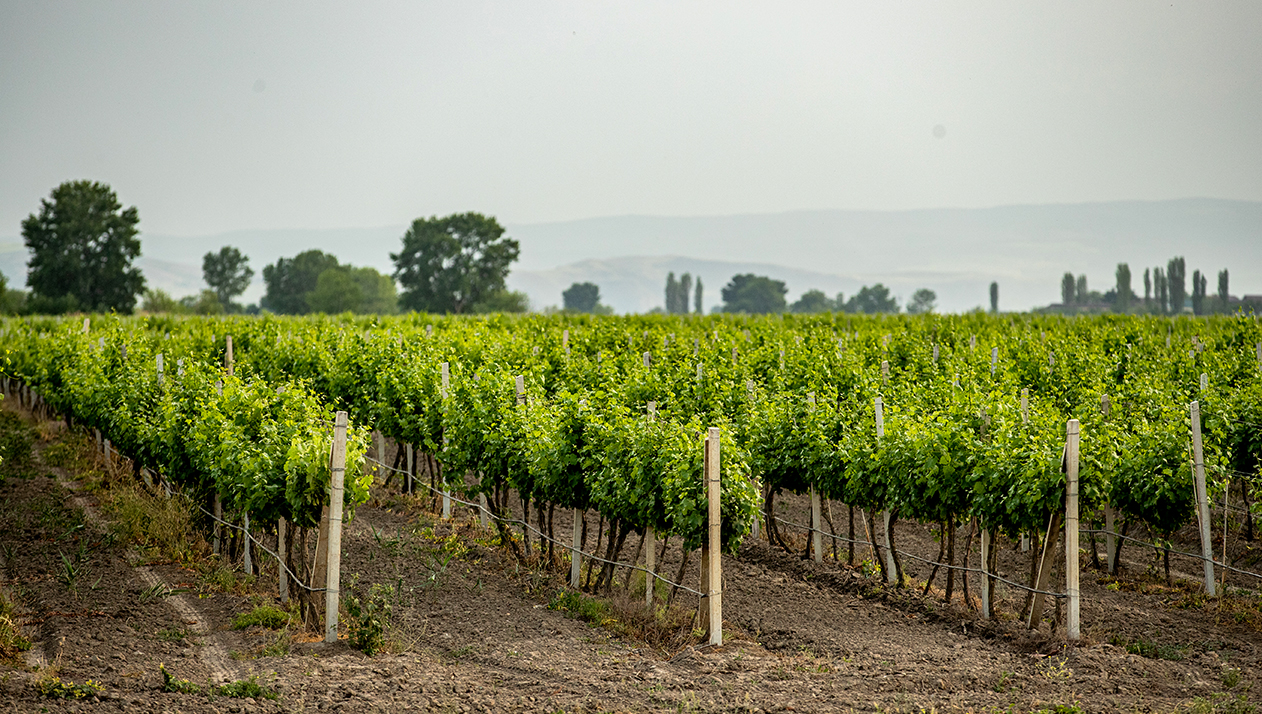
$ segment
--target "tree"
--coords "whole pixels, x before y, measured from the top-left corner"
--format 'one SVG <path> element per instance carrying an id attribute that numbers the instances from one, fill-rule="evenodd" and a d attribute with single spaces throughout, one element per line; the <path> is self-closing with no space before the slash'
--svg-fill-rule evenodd
<path id="1" fill-rule="evenodd" d="M 665 301 L 664 305 L 666 314 L 675 314 L 678 310 L 678 305 L 680 301 L 680 286 L 675 277 L 673 271 L 668 273 L 665 289 Z M 686 302 L 687 298 L 685 294 L 682 299 Z"/>
<path id="2" fill-rule="evenodd" d="M 907 306 L 907 312 L 911 314 L 927 314 L 932 312 L 936 305 L 936 293 L 932 290 L 923 288 L 916 291 Z"/>
<path id="3" fill-rule="evenodd" d="M 1185 262 L 1183 257 L 1176 257 L 1169 260 L 1167 265 L 1166 274 L 1169 313 L 1178 315 L 1183 311 L 1187 299 Z"/>
<path id="4" fill-rule="evenodd" d="M 208 252 L 203 256 L 203 271 L 204 281 L 215 293 L 225 309 L 229 308 L 232 299 L 246 291 L 255 272 L 248 265 L 249 259 L 234 247 L 224 245 L 218 253 Z"/>
<path id="5" fill-rule="evenodd" d="M 679 280 L 679 289 L 676 308 L 676 314 L 689 314 L 689 300 L 692 288 L 692 276 L 688 273 L 684 273 Z"/>
<path id="6" fill-rule="evenodd" d="M 880 283 L 870 286 L 863 286 L 857 294 L 853 296 L 846 302 L 844 312 L 873 314 L 878 313 L 896 313 L 900 310 L 896 299 L 890 295 L 888 288 Z"/>
<path id="7" fill-rule="evenodd" d="M 799 299 L 790 306 L 790 311 L 794 313 L 815 313 L 826 312 L 834 310 L 835 306 L 833 302 L 826 294 L 819 290 L 812 289 L 802 294 Z"/>
<path id="8" fill-rule="evenodd" d="M 1151 305 L 1152 297 L 1152 289 L 1153 287 L 1152 278 L 1150 274 L 1150 270 L 1146 268 L 1144 272 L 1144 288 L 1145 292 L 1144 297 L 1144 304 L 1147 309 Z"/>
<path id="9" fill-rule="evenodd" d="M 158 289 L 149 289 L 144 294 L 141 306 L 142 311 L 150 313 L 180 313 L 187 312 L 186 308 L 177 300 L 165 291 Z"/>
<path id="10" fill-rule="evenodd" d="M 1066 272 L 1062 278 L 1061 292 L 1062 294 L 1062 304 L 1066 311 L 1075 303 L 1075 279 L 1071 272 Z"/>
<path id="11" fill-rule="evenodd" d="M 1218 310 L 1224 313 L 1228 312 L 1230 299 L 1228 282 L 1229 278 L 1227 269 L 1223 269 L 1218 274 Z"/>
<path id="12" fill-rule="evenodd" d="M 595 312 L 600 299 L 599 288 L 596 284 L 589 282 L 579 283 L 575 282 L 562 293 L 564 309 L 585 313 Z"/>
<path id="13" fill-rule="evenodd" d="M 1162 268 L 1156 267 L 1153 273 L 1155 300 L 1156 309 L 1159 314 L 1169 314 L 1169 306 L 1168 282 Z"/>
<path id="14" fill-rule="evenodd" d="M 39 215 L 32 214 L 21 223 L 24 241 L 31 254 L 28 266 L 27 284 L 30 290 L 30 306 L 34 311 L 65 312 L 74 310 L 131 313 L 138 295 L 144 292 L 145 282 L 140 270 L 131 264 L 140 254 L 140 242 L 137 236 L 138 212 L 134 206 L 123 210 L 113 190 L 106 184 L 88 181 L 65 182 L 51 192 L 51 201 L 42 199 Z"/>
<path id="15" fill-rule="evenodd" d="M 997 282 L 992 281 L 989 288 L 989 294 L 992 313 L 998 313 L 999 295 L 999 288 Z"/>
<path id="16" fill-rule="evenodd" d="M 703 314 L 703 287 L 701 278 L 698 276 L 696 280 L 695 291 L 695 298 L 694 307 L 697 314 Z"/>
<path id="17" fill-rule="evenodd" d="M 1128 312 L 1133 298 L 1134 294 L 1131 288 L 1131 272 L 1127 263 L 1119 263 L 1115 271 L 1116 285 L 1116 290 L 1115 309 L 1120 312 Z"/>
<path id="18" fill-rule="evenodd" d="M 738 312 L 757 314 L 784 312 L 786 308 L 785 296 L 787 289 L 784 282 L 773 280 L 769 277 L 750 274 L 740 274 L 734 276 L 728 284 L 721 291 L 725 312 L 733 313 Z"/>
<path id="19" fill-rule="evenodd" d="M 1192 280 L 1192 293 L 1191 298 L 1193 314 L 1198 315 L 1203 315 L 1205 310 L 1206 280 L 1199 270 L 1194 270 Z"/>
<path id="20" fill-rule="evenodd" d="M 307 306 L 312 312 L 331 314 L 338 314 L 344 312 L 358 312 L 363 299 L 363 292 L 359 283 L 347 268 L 338 267 L 327 269 L 319 274 L 315 288 L 306 297 Z"/>
<path id="21" fill-rule="evenodd" d="M 266 292 L 260 303 L 262 308 L 281 314 L 305 314 L 311 311 L 307 298 L 309 293 L 316 289 L 319 276 L 327 270 L 340 267 L 338 260 L 333 256 L 318 250 L 309 250 L 290 258 L 279 258 L 275 264 L 263 267 L 263 276 L 266 287 Z"/>
<path id="22" fill-rule="evenodd" d="M 0 314 L 5 314 L 9 315 L 20 314 L 24 311 L 26 300 L 26 294 L 23 290 L 9 289 L 7 277 L 0 273 Z"/>
<path id="23" fill-rule="evenodd" d="M 354 267 L 346 266 L 352 277 L 359 284 L 361 296 L 361 302 L 356 312 L 363 314 L 380 314 L 385 315 L 398 314 L 398 298 L 395 283 L 392 277 L 382 273 L 371 267 Z"/>
<path id="24" fill-rule="evenodd" d="M 181 298 L 179 302 L 182 312 L 203 315 L 215 315 L 224 313 L 223 307 L 214 291 L 205 288 L 197 295 L 191 295 Z"/>
<path id="25" fill-rule="evenodd" d="M 1075 299 L 1078 304 L 1085 305 L 1089 302 L 1090 296 L 1086 275 L 1078 275 L 1075 285 Z"/>
<path id="26" fill-rule="evenodd" d="M 523 313 L 529 311 L 530 305 L 528 296 L 523 292 L 504 289 L 490 294 L 481 301 L 472 306 L 471 312 L 481 314 L 498 312 L 507 313 Z"/>
<path id="27" fill-rule="evenodd" d="M 505 281 L 511 265 L 519 256 L 520 248 L 517 241 L 503 236 L 505 230 L 494 217 L 470 212 L 441 218 L 417 219 L 402 238 L 403 250 L 390 256 L 396 267 L 394 275 L 403 289 L 399 302 L 405 309 L 438 313 L 464 313 L 505 289 Z"/>

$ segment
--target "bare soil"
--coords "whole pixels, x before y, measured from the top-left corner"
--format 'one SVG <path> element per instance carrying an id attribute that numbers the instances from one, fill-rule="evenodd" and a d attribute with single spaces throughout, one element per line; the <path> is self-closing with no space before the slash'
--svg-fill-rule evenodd
<path id="1" fill-rule="evenodd" d="M 35 643 L 23 664 L 0 667 L 0 712 L 71 711 L 237 712 L 832 711 L 1035 711 L 1076 705 L 1084 711 L 1250 711 L 1257 696 L 1262 599 L 1241 589 L 1218 601 L 1205 598 L 1196 580 L 1197 563 L 1175 560 L 1175 585 L 1167 585 L 1151 549 L 1127 545 L 1118 578 L 1092 570 L 1090 554 L 1082 556 L 1082 641 L 1072 645 L 1051 628 L 1055 606 L 1040 629 L 1032 632 L 1017 620 L 1024 596 L 1000 584 L 996 619 L 984 620 L 959 597 L 943 603 L 943 572 L 928 595 L 920 594 L 929 567 L 904 560 L 915 589 L 882 587 L 866 546 L 856 548 L 856 568 L 848 567 L 844 542 L 820 564 L 804 558 L 805 532 L 783 527 L 794 553 L 752 539 L 724 563 L 725 645 L 708 649 L 688 624 L 638 639 L 616 623 L 590 624 L 549 606 L 564 588 L 569 565 L 548 569 L 537 556 L 525 567 L 461 506 L 447 522 L 424 510 L 431 501 L 385 492 L 360 509 L 344 534 L 343 588 L 362 595 L 372 582 L 393 587 L 388 651 L 369 658 L 344 640 L 328 646 L 312 635 L 230 627 L 234 616 L 275 600 L 275 563 L 266 557 L 257 583 L 227 592 L 208 587 L 196 564 L 154 563 L 110 537 L 95 500 L 74 474 L 45 464 L 41 453 L 64 436 L 39 442 L 31 478 L 9 478 L 0 489 L 0 544 L 9 554 L 0 584 L 20 602 L 22 627 Z M 203 686 L 253 677 L 277 693 L 275 700 L 163 692 L 159 663 L 177 677 Z M 41 697 L 34 684 L 55 664 L 63 681 L 98 681 L 101 692 L 82 701 Z M 900 522 L 900 547 L 928 558 L 937 556 L 936 527 Z M 1021 582 L 1028 572 L 1030 555 L 1001 542 L 999 573 Z M 643 598 L 642 579 L 631 577 L 631 593 L 620 592 L 626 574 L 617 574 L 610 617 L 631 620 L 622 609 Z M 808 522 L 805 498 L 778 498 L 778 513 L 797 523 Z M 678 542 L 670 544 L 659 571 L 673 578 L 681 558 Z M 570 515 L 556 511 L 553 526 L 560 540 L 569 540 Z M 83 564 L 72 589 L 66 582 L 64 556 Z M 846 533 L 846 507 L 832 504 L 837 532 Z M 1241 538 L 1237 556 L 1242 563 L 1257 554 Z M 697 557 L 685 569 L 686 584 L 697 584 Z M 680 591 L 677 608 L 695 608 L 696 598 Z M 959 528 L 956 548 L 962 554 L 968 528 Z M 271 656 L 278 642 L 288 642 L 288 653 Z M 627 538 L 623 559 L 634 553 L 634 536 Z M 970 593 L 977 600 L 978 578 L 970 577 Z M 589 538 L 595 538 L 596 519 L 589 515 Z"/>

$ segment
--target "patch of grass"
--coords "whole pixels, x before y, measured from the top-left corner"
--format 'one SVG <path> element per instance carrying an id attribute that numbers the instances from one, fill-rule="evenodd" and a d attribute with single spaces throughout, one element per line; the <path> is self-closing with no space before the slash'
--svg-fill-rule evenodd
<path id="1" fill-rule="evenodd" d="M 214 688 L 214 693 L 220 696 L 232 698 L 247 698 L 276 700 L 280 697 L 277 693 L 258 683 L 256 675 L 249 678 L 239 680 Z"/>
<path id="2" fill-rule="evenodd" d="M 151 558 L 183 564 L 194 563 L 206 550 L 204 541 L 194 533 L 192 526 L 194 505 L 187 497 L 180 495 L 170 497 L 150 495 L 135 483 L 114 484 L 102 493 L 102 506 L 112 522 L 112 527 L 119 539 L 137 545 L 146 550 Z"/>
<path id="3" fill-rule="evenodd" d="M 25 635 L 16 621 L 17 609 L 16 604 L 5 589 L 0 588 L 0 663 L 16 665 L 20 660 L 20 654 L 30 649 L 32 644 L 29 638 Z"/>
<path id="4" fill-rule="evenodd" d="M 179 642 L 187 639 L 190 633 L 186 628 L 179 628 L 173 627 L 171 628 L 165 628 L 158 630 L 155 634 L 159 641 L 168 642 Z"/>
<path id="5" fill-rule="evenodd" d="M 1184 657 L 1184 651 L 1188 647 L 1175 645 L 1166 645 L 1143 639 L 1128 640 L 1115 636 L 1110 639 L 1110 644 L 1124 647 L 1128 653 L 1138 655 L 1152 659 L 1160 659 L 1172 661 L 1182 661 Z"/>
<path id="6" fill-rule="evenodd" d="M 274 640 L 260 649 L 258 653 L 258 657 L 276 657 L 285 656 L 290 653 L 292 645 L 292 637 L 287 626 L 278 631 Z"/>
<path id="7" fill-rule="evenodd" d="M 98 694 L 102 689 L 101 685 L 90 679 L 82 683 L 77 684 L 69 680 L 63 681 L 55 675 L 50 675 L 38 680 L 35 684 L 37 690 L 43 697 L 62 699 L 83 699 Z"/>
<path id="8" fill-rule="evenodd" d="M 353 582 L 344 601 L 348 616 L 349 643 L 352 647 L 370 656 L 385 649 L 387 643 L 385 634 L 391 615 L 391 600 L 396 594 L 395 587 L 379 584 L 373 584 L 366 594 L 355 590 Z"/>
<path id="9" fill-rule="evenodd" d="M 1237 668 L 1228 667 L 1223 670 L 1222 679 L 1223 685 L 1225 689 L 1231 689 L 1237 686 L 1241 680 L 1241 671 Z"/>
<path id="10" fill-rule="evenodd" d="M 1256 705 L 1250 703 L 1245 694 L 1235 696 L 1223 693 L 1217 693 L 1208 698 L 1197 698 L 1184 708 L 1177 710 L 1187 714 L 1254 714 L 1258 711 Z"/>
<path id="11" fill-rule="evenodd" d="M 1033 710 L 1030 714 L 1084 714 L 1084 710 L 1075 702 L 1070 704 L 1057 704 Z"/>
<path id="12" fill-rule="evenodd" d="M 233 618 L 233 629 L 239 630 L 257 626 L 275 630 L 281 629 L 289 625 L 292 620 L 292 614 L 270 605 L 262 605 L 256 607 L 248 613 L 241 613 Z"/>
<path id="13" fill-rule="evenodd" d="M 645 607 L 642 599 L 620 590 L 608 599 L 590 596 L 567 589 L 561 590 L 549 601 L 548 608 L 563 613 L 567 616 L 605 629 L 622 638 L 646 644 L 660 651 L 670 652 L 695 643 L 701 636 L 691 629 L 693 611 L 676 607 L 668 609 L 662 604 L 650 611 Z"/>

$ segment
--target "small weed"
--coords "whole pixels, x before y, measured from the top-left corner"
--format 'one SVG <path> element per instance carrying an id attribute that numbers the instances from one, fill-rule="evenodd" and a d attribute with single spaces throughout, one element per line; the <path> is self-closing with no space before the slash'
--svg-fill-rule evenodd
<path id="1" fill-rule="evenodd" d="M 600 599 L 590 597 L 578 592 L 567 590 L 562 590 L 548 603 L 548 609 L 565 613 L 568 617 L 599 626 L 604 625 L 610 622 L 611 616 L 609 605 Z"/>
<path id="2" fill-rule="evenodd" d="M 84 574 L 84 568 L 77 558 L 73 559 L 69 557 L 64 553 L 60 553 L 61 564 L 61 568 L 58 572 L 58 580 L 64 584 L 70 592 L 77 594 L 79 578 Z"/>
<path id="3" fill-rule="evenodd" d="M 1128 653 L 1138 655 L 1152 659 L 1160 659 L 1172 661 L 1183 661 L 1186 646 L 1168 645 L 1159 644 L 1152 641 L 1140 639 L 1129 641 L 1116 636 L 1110 639 L 1110 644 L 1124 647 Z"/>
<path id="4" fill-rule="evenodd" d="M 293 617 L 290 613 L 269 605 L 257 606 L 250 612 L 237 615 L 233 620 L 233 628 L 239 630 L 255 626 L 259 626 L 275 630 L 282 629 L 291 623 Z"/>
<path id="5" fill-rule="evenodd" d="M 1007 693 L 1012 687 L 1012 677 L 1013 673 L 1005 670 L 1001 672 L 997 681 L 992 687 L 992 691 L 999 693 Z"/>
<path id="6" fill-rule="evenodd" d="M 1185 708 L 1177 710 L 1186 714 L 1254 714 L 1258 711 L 1254 704 L 1250 703 L 1245 695 L 1234 696 L 1223 693 L 1217 693 L 1207 699 L 1197 698 Z"/>
<path id="7" fill-rule="evenodd" d="M 274 640 L 269 644 L 263 647 L 259 652 L 259 657 L 275 657 L 286 656 L 291 652 L 292 640 L 288 627 L 285 627 L 278 631 Z"/>
<path id="8" fill-rule="evenodd" d="M 1067 666 L 1067 659 L 1048 656 L 1036 666 L 1041 675 L 1050 680 L 1067 680 L 1073 677 L 1073 671 Z M 1046 711 L 1053 711 L 1057 714 L 1061 714 L 1060 709 Z"/>
<path id="9" fill-rule="evenodd" d="M 351 646 L 371 656 L 385 648 L 386 644 L 385 632 L 390 620 L 391 610 L 390 600 L 397 594 L 393 586 L 373 584 L 366 594 L 356 592 L 353 582 L 344 601 L 348 615 L 349 638 Z"/>
<path id="10" fill-rule="evenodd" d="M 171 693 L 197 694 L 201 692 L 202 688 L 186 679 L 177 679 L 167 670 L 163 664 L 160 664 L 160 672 L 163 678 L 163 683 L 161 687 L 161 691 Z"/>
<path id="11" fill-rule="evenodd" d="M 21 653 L 30 649 L 33 644 L 24 634 L 15 620 L 13 610 L 8 607 L 8 601 L 3 591 L 0 589 L 0 663 L 17 664 Z"/>
<path id="12" fill-rule="evenodd" d="M 163 583 L 156 583 L 141 592 L 139 598 L 142 603 L 146 603 L 165 598 L 175 593 L 176 591 L 168 587 Z"/>
<path id="13" fill-rule="evenodd" d="M 80 684 L 68 680 L 63 682 L 58 676 L 49 676 L 36 681 L 36 688 L 42 696 L 50 698 L 65 699 L 82 699 L 98 694 L 102 689 L 101 685 L 90 679 Z"/>
<path id="14" fill-rule="evenodd" d="M 190 634 L 188 630 L 184 628 L 164 628 L 155 633 L 158 640 L 165 642 L 179 642 L 185 640 Z"/>
<path id="15" fill-rule="evenodd" d="M 278 700 L 277 693 L 258 683 L 257 677 L 252 676 L 248 679 L 243 679 L 214 688 L 214 693 L 220 696 L 232 698 L 246 698 Z"/>
<path id="16" fill-rule="evenodd" d="M 1075 702 L 1070 704 L 1058 704 L 1034 710 L 1030 714 L 1084 714 L 1083 709 Z"/>
<path id="17" fill-rule="evenodd" d="M 1231 689 L 1237 686 L 1241 680 L 1241 669 L 1228 667 L 1224 669 L 1222 676 L 1222 682 L 1225 689 Z"/>

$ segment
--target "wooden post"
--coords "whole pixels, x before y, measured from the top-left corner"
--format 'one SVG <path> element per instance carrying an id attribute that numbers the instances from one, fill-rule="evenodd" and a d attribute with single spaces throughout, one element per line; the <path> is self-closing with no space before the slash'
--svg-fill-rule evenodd
<path id="1" fill-rule="evenodd" d="M 881 364 L 881 369 L 883 384 L 888 387 L 889 379 L 889 364 L 887 360 L 883 360 Z"/>
<path id="2" fill-rule="evenodd" d="M 234 376 L 234 370 L 233 341 L 231 335 L 226 336 L 226 352 L 225 357 L 226 363 L 226 371 L 228 376 Z"/>
<path id="3" fill-rule="evenodd" d="M 1049 582 L 1062 520 L 1064 514 L 1057 510 L 1052 512 L 1043 546 L 1043 551 L 1036 581 L 1035 589 L 1045 591 Z M 1041 593 L 1034 593 L 1027 625 L 1029 629 L 1036 629 L 1041 619 L 1045 596 Z"/>
<path id="4" fill-rule="evenodd" d="M 656 555 L 655 532 L 652 527 L 647 527 L 645 533 L 645 586 L 646 590 L 645 597 L 646 607 L 652 610 L 656 580 Z"/>
<path id="5" fill-rule="evenodd" d="M 642 354 L 643 364 L 646 367 L 652 367 L 651 353 L 647 351 Z"/>
<path id="6" fill-rule="evenodd" d="M 562 335 L 562 342 L 563 350 L 568 357 L 570 353 L 569 342 L 569 333 L 568 329 L 564 329 Z"/>
<path id="7" fill-rule="evenodd" d="M 932 347 L 932 354 L 933 362 L 936 366 L 939 358 L 939 345 L 935 342 Z"/>
<path id="8" fill-rule="evenodd" d="M 975 334 L 970 336 L 970 350 L 975 350 L 976 346 L 977 339 Z"/>
<path id="9" fill-rule="evenodd" d="M 1216 596 L 1214 563 L 1210 527 L 1210 514 L 1208 506 L 1207 487 L 1203 459 L 1203 450 L 1199 402 L 1194 400 L 1190 405 L 1191 425 L 1193 445 L 1195 487 L 1197 502 L 1197 511 L 1201 541 L 1206 592 L 1211 598 Z"/>
<path id="10" fill-rule="evenodd" d="M 572 538 L 570 581 L 571 587 L 577 590 L 580 586 L 580 581 L 582 558 L 581 552 L 583 523 L 583 513 L 580 509 L 574 508 L 573 513 Z"/>
<path id="11" fill-rule="evenodd" d="M 278 588 L 279 598 L 282 603 L 287 603 L 289 600 L 289 582 L 285 559 L 286 553 L 286 528 L 287 524 L 285 518 L 280 518 L 277 523 L 278 539 L 277 551 L 278 561 Z"/>
<path id="12" fill-rule="evenodd" d="M 721 646 L 723 641 L 722 624 L 721 514 L 720 451 L 720 428 L 710 427 L 706 441 L 704 473 L 707 487 L 708 515 L 708 540 L 706 544 L 708 581 L 707 586 L 709 643 L 714 646 Z"/>
<path id="13" fill-rule="evenodd" d="M 163 386 L 164 382 L 164 367 L 163 354 L 158 352 L 155 357 L 157 380 L 159 387 Z"/>
<path id="14" fill-rule="evenodd" d="M 483 492 L 479 494 L 479 523 L 482 528 L 488 528 L 490 524 L 490 516 L 487 495 Z"/>
<path id="15" fill-rule="evenodd" d="M 1079 437 L 1080 425 L 1078 419 L 1072 419 L 1067 422 L 1066 437 L 1066 502 L 1065 525 L 1065 573 L 1067 600 L 1066 638 L 1074 642 L 1080 638 L 1079 534 L 1079 510 L 1078 506 L 1079 486 Z"/>
<path id="16" fill-rule="evenodd" d="M 820 494 L 813 485 L 810 487 L 811 519 L 812 547 L 814 561 L 818 563 L 822 562 L 822 555 L 823 551 L 822 544 L 821 515 L 821 503 Z"/>
<path id="17" fill-rule="evenodd" d="M 522 405 L 526 404 L 526 399 L 524 387 L 524 375 L 517 375 L 515 378 L 516 402 L 518 405 Z"/>
<path id="18" fill-rule="evenodd" d="M 1111 402 L 1108 394 L 1101 395 L 1100 404 L 1100 408 L 1102 416 L 1108 417 L 1111 410 Z"/>
<path id="19" fill-rule="evenodd" d="M 89 332 L 90 322 L 90 318 L 85 317 L 83 322 L 83 326 L 82 330 L 83 334 L 87 334 Z"/>
<path id="20" fill-rule="evenodd" d="M 1205 392 L 1208 388 L 1208 376 L 1205 372 L 1200 375 L 1200 391 Z"/>
<path id="21" fill-rule="evenodd" d="M 386 459 L 386 455 L 385 440 L 384 436 L 381 432 L 377 432 L 376 436 L 377 450 L 377 459 L 381 464 L 384 467 Z"/>
<path id="22" fill-rule="evenodd" d="M 340 570 L 344 475 L 345 470 L 348 417 L 346 411 L 338 411 L 335 420 L 333 449 L 332 453 L 329 513 L 328 545 L 327 550 L 328 562 L 326 574 L 325 640 L 328 644 L 337 642 L 338 616 L 338 604 L 340 592 Z"/>
<path id="23" fill-rule="evenodd" d="M 252 558 L 252 543 L 250 521 L 248 512 L 243 512 L 243 564 L 246 575 L 253 575 Z"/>
<path id="24" fill-rule="evenodd" d="M 998 353 L 998 347 L 992 347 L 991 356 L 991 360 L 990 371 L 992 377 L 996 370 L 997 365 Z"/>
<path id="25" fill-rule="evenodd" d="M 1029 405 L 1028 400 L 1029 392 L 1028 388 L 1023 388 L 1021 394 L 1021 412 L 1023 424 L 1028 424 Z"/>
<path id="26" fill-rule="evenodd" d="M 985 577 L 981 587 L 982 605 L 982 618 L 991 619 L 993 612 L 992 594 L 994 581 L 993 575 L 989 571 L 990 553 L 992 546 L 992 534 L 988 528 L 981 531 L 981 566 Z"/>

